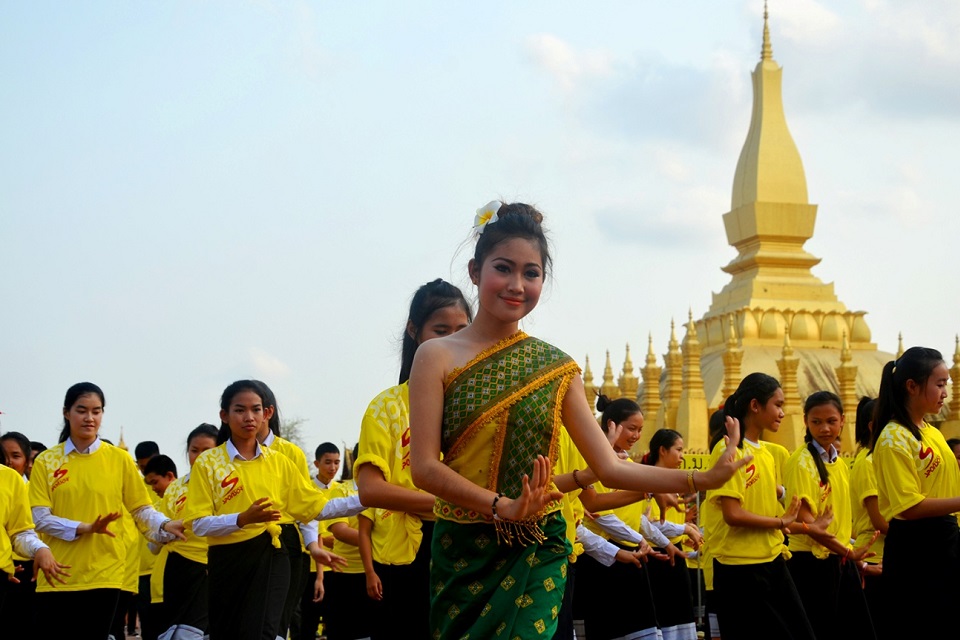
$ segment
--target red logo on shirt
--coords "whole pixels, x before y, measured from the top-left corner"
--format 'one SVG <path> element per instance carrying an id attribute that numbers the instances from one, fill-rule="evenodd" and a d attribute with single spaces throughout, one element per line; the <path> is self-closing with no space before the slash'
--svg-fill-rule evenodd
<path id="1" fill-rule="evenodd" d="M 919 453 L 919 459 L 922 460 L 932 457 L 925 465 L 924 474 L 925 477 L 929 477 L 940 464 L 941 460 L 940 456 L 935 454 L 931 447 L 927 447 L 925 448 L 921 445 Z"/>
<path id="2" fill-rule="evenodd" d="M 69 470 L 62 465 L 59 468 L 53 471 L 53 476 L 55 480 L 51 488 L 51 492 L 63 484 L 69 481 L 69 479 L 67 476 Z"/>
<path id="3" fill-rule="evenodd" d="M 756 472 L 756 464 L 750 464 L 746 469 L 747 477 L 746 488 L 748 488 L 757 481 Z"/>
<path id="4" fill-rule="evenodd" d="M 228 489 L 228 492 L 223 499 L 224 504 L 231 500 L 243 491 L 243 486 L 239 484 L 240 478 L 234 475 L 235 471 L 231 471 L 221 482 L 221 487 Z"/>
<path id="5" fill-rule="evenodd" d="M 409 453 L 410 433 L 409 426 L 401 436 L 402 456 L 402 464 L 401 468 L 404 469 L 410 465 Z"/>
<path id="6" fill-rule="evenodd" d="M 221 488 L 233 488 L 239 481 L 239 477 L 231 477 L 236 472 L 232 471 L 221 481 Z"/>

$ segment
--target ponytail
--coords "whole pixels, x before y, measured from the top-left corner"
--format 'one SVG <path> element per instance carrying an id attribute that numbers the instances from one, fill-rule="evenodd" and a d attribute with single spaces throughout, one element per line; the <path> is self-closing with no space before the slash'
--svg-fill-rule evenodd
<path id="1" fill-rule="evenodd" d="M 906 428 L 918 441 L 922 441 L 921 431 L 909 413 L 906 383 L 910 379 L 920 386 L 924 386 L 935 368 L 944 363 L 941 353 L 933 349 L 921 347 L 911 347 L 897 360 L 888 362 L 883 369 L 878 396 L 875 403 L 873 418 L 872 451 L 874 450 L 882 432 L 890 422 L 894 422 Z"/>

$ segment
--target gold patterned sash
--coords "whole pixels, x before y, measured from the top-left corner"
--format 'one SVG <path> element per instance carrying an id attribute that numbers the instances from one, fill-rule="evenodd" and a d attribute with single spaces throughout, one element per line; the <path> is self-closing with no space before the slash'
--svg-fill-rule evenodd
<path id="1" fill-rule="evenodd" d="M 452 463 L 468 449 L 473 438 L 482 427 L 494 423 L 495 431 L 486 488 L 513 498 L 522 493 L 522 476 L 529 473 L 538 454 L 548 456 L 552 464 L 556 461 L 562 399 L 574 376 L 581 370 L 572 359 L 558 348 L 519 332 L 477 355 L 466 366 L 451 373 L 445 386 L 441 447 L 446 464 Z M 478 514 L 456 513 L 437 514 L 454 520 L 476 520 Z"/>

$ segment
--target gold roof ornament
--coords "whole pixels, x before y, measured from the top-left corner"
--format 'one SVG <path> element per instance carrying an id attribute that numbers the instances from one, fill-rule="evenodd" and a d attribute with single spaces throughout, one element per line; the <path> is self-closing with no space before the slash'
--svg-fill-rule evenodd
<path id="1" fill-rule="evenodd" d="M 594 382 L 594 375 L 591 370 L 590 366 L 589 355 L 585 355 L 585 364 L 583 376 L 584 386 L 587 402 L 591 409 L 595 409 L 598 389 Z"/>
<path id="2" fill-rule="evenodd" d="M 606 352 L 606 359 L 602 383 L 600 389 L 601 393 L 611 399 L 616 399 L 618 396 L 619 389 L 614 380 L 614 378 L 609 349 Z"/>
<path id="3" fill-rule="evenodd" d="M 634 366 L 631 359 L 629 342 L 627 343 L 625 357 L 621 374 L 618 380 L 619 397 L 629 398 L 633 400 L 637 400 L 640 380 L 633 372 Z"/>

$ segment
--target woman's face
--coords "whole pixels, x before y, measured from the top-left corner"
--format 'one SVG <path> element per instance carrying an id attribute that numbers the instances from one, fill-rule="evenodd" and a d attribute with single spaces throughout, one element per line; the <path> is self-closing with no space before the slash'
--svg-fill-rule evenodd
<path id="1" fill-rule="evenodd" d="M 70 436 L 74 442 L 92 442 L 97 436 L 101 423 L 103 411 L 103 404 L 99 396 L 94 393 L 89 393 L 80 396 L 70 408 L 64 410 L 63 415 L 69 426 Z"/>
<path id="2" fill-rule="evenodd" d="M 615 450 L 628 452 L 639 439 L 641 434 L 644 423 L 644 419 L 642 413 L 636 413 L 621 421 L 623 429 L 615 445 Z"/>
<path id="3" fill-rule="evenodd" d="M 497 244 L 484 259 L 480 266 L 471 261 L 471 279 L 478 288 L 479 309 L 504 323 L 518 322 L 537 306 L 542 289 L 544 280 L 543 260 L 539 247 L 535 242 L 522 238 L 512 238 Z"/>
<path id="4" fill-rule="evenodd" d="M 669 468 L 678 468 L 682 465 L 684 445 L 682 438 L 678 438 L 670 448 L 661 447 L 657 465 Z"/>
<path id="5" fill-rule="evenodd" d="M 837 439 L 841 432 L 844 424 L 844 416 L 832 402 L 812 407 L 805 417 L 805 424 L 812 437 L 827 452 Z"/>
<path id="6" fill-rule="evenodd" d="M 427 319 L 415 337 L 418 344 L 434 338 L 443 337 L 455 333 L 468 326 L 469 320 L 466 312 L 460 303 L 436 309 Z"/>
<path id="7" fill-rule="evenodd" d="M 18 443 L 11 438 L 1 441 L 6 458 L 6 465 L 13 469 L 22 476 L 25 472 L 28 463 L 28 459 L 24 454 Z"/>
<path id="8" fill-rule="evenodd" d="M 268 424 L 273 412 L 272 407 L 264 407 L 261 396 L 253 390 L 242 390 L 234 395 L 226 411 L 221 410 L 220 415 L 221 420 L 229 426 L 232 437 L 236 440 L 246 440 L 257 437 L 258 433 L 264 425 Z"/>
<path id="9" fill-rule="evenodd" d="M 913 385 L 917 388 L 915 393 L 908 385 L 908 391 L 911 395 L 916 397 L 916 406 L 922 410 L 924 414 L 936 414 L 940 412 L 947 396 L 947 389 L 950 378 L 946 364 L 941 362 L 931 373 L 923 387 Z"/>
<path id="10" fill-rule="evenodd" d="M 780 424 L 784 416 L 783 407 L 785 401 L 785 397 L 781 388 L 777 388 L 775 392 L 767 401 L 764 405 L 758 407 L 756 416 L 758 420 L 758 426 L 763 430 L 769 430 L 775 432 L 779 430 Z"/>
<path id="11" fill-rule="evenodd" d="M 194 437 L 190 442 L 188 448 L 188 458 L 190 466 L 193 466 L 198 456 L 205 451 L 212 449 L 216 447 L 216 441 L 213 437 L 205 435 L 200 435 Z"/>

